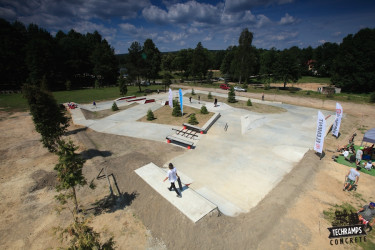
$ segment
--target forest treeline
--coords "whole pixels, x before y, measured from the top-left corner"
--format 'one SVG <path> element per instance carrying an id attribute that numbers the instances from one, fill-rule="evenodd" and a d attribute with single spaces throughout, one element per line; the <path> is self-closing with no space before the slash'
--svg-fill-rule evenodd
<path id="1" fill-rule="evenodd" d="M 199 42 L 195 48 L 182 49 L 175 52 L 161 53 L 151 39 L 147 39 L 143 44 L 136 41 L 131 44 L 127 54 L 115 55 L 114 50 L 106 40 L 96 31 L 92 33 L 82 34 L 72 30 L 67 33 L 58 31 L 54 37 L 47 31 L 33 24 L 27 26 L 17 21 L 12 24 L 0 18 L 0 67 L 1 71 L 0 84 L 1 89 L 19 90 L 24 83 L 39 84 L 52 91 L 75 89 L 86 87 L 114 86 L 125 76 L 128 83 L 139 83 L 143 80 L 151 82 L 165 77 L 170 78 L 178 71 L 180 80 L 196 80 L 209 82 L 212 77 L 211 69 L 220 70 L 223 78 L 245 84 L 251 83 L 250 79 L 256 77 L 258 81 L 268 84 L 272 81 L 281 81 L 285 84 L 297 81 L 301 76 L 308 75 L 320 77 L 329 77 L 334 85 L 347 92 L 375 92 L 375 29 L 366 28 L 345 37 L 340 44 L 326 42 L 316 48 L 309 47 L 301 49 L 295 46 L 284 50 L 270 49 L 260 49 L 252 45 L 253 33 L 247 29 L 243 30 L 238 40 L 238 45 L 230 46 L 225 50 L 208 50 Z"/>

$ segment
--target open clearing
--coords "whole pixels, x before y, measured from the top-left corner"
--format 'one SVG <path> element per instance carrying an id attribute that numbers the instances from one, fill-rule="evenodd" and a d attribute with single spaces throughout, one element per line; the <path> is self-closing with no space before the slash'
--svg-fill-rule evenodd
<path id="1" fill-rule="evenodd" d="M 124 199 L 111 208 L 102 210 L 99 214 L 93 217 L 92 224 L 105 238 L 113 234 L 119 249 L 258 249 L 330 249 L 327 227 L 331 227 L 323 217 L 323 211 L 337 204 L 348 202 L 357 208 L 374 199 L 373 185 L 374 177 L 362 173 L 357 193 L 342 192 L 344 176 L 349 168 L 333 162 L 331 157 L 337 146 L 345 144 L 351 134 L 357 132 L 355 142 L 359 144 L 363 135 L 361 131 L 375 127 L 374 113 L 375 109 L 374 105 L 363 105 L 348 103 L 342 103 L 345 115 L 341 127 L 341 136 L 337 139 L 328 135 L 325 141 L 326 156 L 321 160 L 311 151 L 307 152 L 303 158 L 283 180 L 253 209 L 236 217 L 214 214 L 205 217 L 195 224 L 185 217 L 172 205 L 165 200 L 135 174 L 134 170 L 150 162 L 161 166 L 170 160 L 185 153 L 184 149 L 160 142 L 95 132 L 78 126 L 71 125 L 69 136 L 80 148 L 87 161 L 84 170 L 88 180 L 95 179 L 103 167 L 107 167 L 108 174 L 114 175 Z M 61 245 L 52 233 L 55 226 L 65 226 L 72 219 L 67 211 L 58 216 L 54 210 L 56 203 L 53 198 L 56 193 L 53 188 L 54 180 L 53 168 L 58 159 L 42 147 L 29 114 L 25 113 L 16 113 L 12 114 L 0 112 L 0 137 L 3 142 L 0 146 L 0 168 L 2 173 L 0 187 L 1 202 L 0 207 L 0 249 L 41 249 L 56 248 Z M 108 194 L 108 187 L 105 179 L 95 180 L 97 187 L 94 191 L 84 188 L 80 189 L 78 195 L 80 203 L 85 207 L 92 207 L 94 203 L 105 199 Z M 332 111 L 336 101 L 324 101 L 307 98 L 275 96 L 274 100 L 293 104 Z M 240 93 L 244 96 L 260 99 L 260 94 Z M 356 244 L 349 247 L 357 248 Z"/>

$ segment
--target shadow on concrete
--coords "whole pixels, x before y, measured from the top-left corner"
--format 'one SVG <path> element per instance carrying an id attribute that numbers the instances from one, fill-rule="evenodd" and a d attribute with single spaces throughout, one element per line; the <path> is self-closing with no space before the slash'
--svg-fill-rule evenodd
<path id="1" fill-rule="evenodd" d="M 87 129 L 87 127 L 82 127 L 84 128 L 78 128 L 74 130 L 68 131 L 66 132 L 66 136 L 73 135 L 83 131 L 86 131 Z"/>

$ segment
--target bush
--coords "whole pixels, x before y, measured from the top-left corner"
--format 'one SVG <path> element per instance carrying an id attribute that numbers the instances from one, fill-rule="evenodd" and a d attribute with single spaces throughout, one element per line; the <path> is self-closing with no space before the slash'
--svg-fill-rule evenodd
<path id="1" fill-rule="evenodd" d="M 192 89 L 191 94 L 192 95 L 196 95 L 194 89 Z"/>
<path id="2" fill-rule="evenodd" d="M 211 92 L 209 92 L 208 95 L 208 99 L 212 99 L 213 98 Z"/>
<path id="3" fill-rule="evenodd" d="M 198 122 L 194 113 L 193 112 L 190 116 L 189 120 L 188 121 L 189 124 L 194 125 L 198 124 L 200 122 Z"/>
<path id="4" fill-rule="evenodd" d="M 371 103 L 375 103 L 375 92 L 372 92 L 370 96 L 370 101 Z"/>
<path id="5" fill-rule="evenodd" d="M 178 101 L 174 100 L 173 103 L 173 107 L 172 116 L 179 117 L 183 116 L 182 115 L 181 109 Z"/>
<path id="6" fill-rule="evenodd" d="M 154 114 L 150 108 L 147 113 L 147 120 L 150 121 L 154 120 L 155 118 Z"/>
<path id="7" fill-rule="evenodd" d="M 112 109 L 112 111 L 116 111 L 120 109 L 118 107 L 116 103 L 117 102 L 113 102 Z"/>
<path id="8" fill-rule="evenodd" d="M 208 111 L 205 105 L 204 104 L 201 108 L 200 113 L 203 114 L 208 114 Z"/>
<path id="9" fill-rule="evenodd" d="M 252 106 L 252 103 L 250 99 L 248 99 L 247 104 L 247 106 Z"/>
<path id="10" fill-rule="evenodd" d="M 264 86 L 264 90 L 270 90 L 271 86 L 270 88 L 270 83 L 265 83 Z"/>

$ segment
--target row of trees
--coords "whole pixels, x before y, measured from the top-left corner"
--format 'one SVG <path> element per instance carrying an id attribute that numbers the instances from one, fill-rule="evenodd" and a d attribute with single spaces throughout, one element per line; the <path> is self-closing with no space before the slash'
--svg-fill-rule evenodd
<path id="1" fill-rule="evenodd" d="M 116 84 L 118 73 L 118 61 L 114 54 L 114 50 L 108 43 L 98 32 L 90 33 L 83 35 L 72 30 L 66 34 L 60 30 L 54 37 L 47 31 L 32 23 L 27 27 L 18 21 L 10 23 L 3 19 L 0 19 L 0 34 L 1 38 L 0 49 L 0 67 L 1 71 L 0 84 L 2 89 L 20 89 L 24 83 L 29 83 L 33 84 L 43 82 L 46 88 L 53 90 L 58 90 L 84 87 L 89 86 L 112 85 Z"/>

